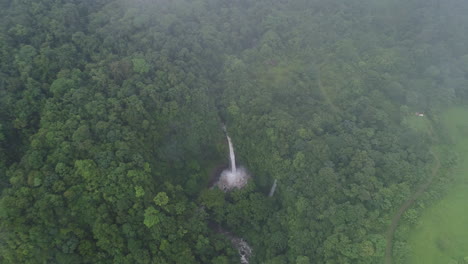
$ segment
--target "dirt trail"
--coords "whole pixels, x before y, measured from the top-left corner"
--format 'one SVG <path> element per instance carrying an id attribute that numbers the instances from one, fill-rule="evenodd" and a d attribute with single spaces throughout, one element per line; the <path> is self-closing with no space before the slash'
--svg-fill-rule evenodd
<path id="1" fill-rule="evenodd" d="M 325 90 L 323 86 L 322 85 L 320 75 L 318 78 L 318 85 L 321 93 L 325 99 L 326 103 L 330 106 L 333 112 L 339 114 L 340 112 L 339 108 L 333 103 L 328 94 Z"/>
<path id="2" fill-rule="evenodd" d="M 386 241 L 385 264 L 392 264 L 392 253 L 394 233 L 404 212 L 411 206 L 412 206 L 417 199 L 425 192 L 432 182 L 439 170 L 441 165 L 439 156 L 435 152 L 431 151 L 432 156 L 434 157 L 435 163 L 431 171 L 431 175 L 428 181 L 421 185 L 419 187 L 413 195 L 404 203 L 402 205 L 397 211 L 394 215 L 392 219 L 391 224 L 386 234 Z M 433 137 L 433 130 L 431 125 L 429 131 L 430 136 Z"/>

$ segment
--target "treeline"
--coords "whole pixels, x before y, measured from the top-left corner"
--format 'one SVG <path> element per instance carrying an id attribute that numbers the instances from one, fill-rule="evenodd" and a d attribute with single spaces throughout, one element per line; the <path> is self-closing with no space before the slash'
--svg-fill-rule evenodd
<path id="1" fill-rule="evenodd" d="M 381 263 L 385 247 L 385 231 L 392 213 L 426 178 L 431 158 L 429 147 L 433 139 L 429 133 L 421 133 L 407 125 L 407 117 L 423 111 L 431 118 L 431 109 L 463 100 L 468 94 L 468 51 L 465 13 L 468 7 L 463 1 L 348 1 L 184 1 L 145 0 L 125 1 L 34 1 L 0 1 L 0 186 L 2 193 L 0 204 L 0 261 L 4 263 L 234 263 L 239 261 L 229 241 L 211 226 L 218 224 L 247 240 L 254 250 L 253 263 Z M 247 188 L 227 194 L 208 187 L 210 169 L 226 161 L 227 151 L 221 127 L 222 122 L 226 123 L 240 160 L 252 173 L 254 179 Z M 278 179 L 278 190 L 273 198 L 265 197 L 274 179 Z"/>

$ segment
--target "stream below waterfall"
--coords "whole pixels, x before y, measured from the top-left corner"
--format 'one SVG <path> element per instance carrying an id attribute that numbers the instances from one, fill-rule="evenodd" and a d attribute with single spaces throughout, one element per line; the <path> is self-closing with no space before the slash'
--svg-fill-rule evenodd
<path id="1" fill-rule="evenodd" d="M 223 170 L 218 176 L 218 180 L 212 181 L 210 188 L 218 187 L 225 192 L 227 192 L 236 188 L 240 189 L 244 187 L 248 182 L 250 176 L 245 168 L 236 166 L 235 156 L 234 149 L 231 138 L 227 134 L 226 128 L 223 124 L 223 129 L 226 135 L 229 147 L 229 151 L 230 167 Z M 219 234 L 221 234 L 230 240 L 234 248 L 238 251 L 240 258 L 241 264 L 249 264 L 249 260 L 252 254 L 252 249 L 249 245 L 243 238 L 235 236 L 234 234 L 228 231 L 223 228 L 217 223 L 210 221 L 209 225 L 212 230 Z"/>

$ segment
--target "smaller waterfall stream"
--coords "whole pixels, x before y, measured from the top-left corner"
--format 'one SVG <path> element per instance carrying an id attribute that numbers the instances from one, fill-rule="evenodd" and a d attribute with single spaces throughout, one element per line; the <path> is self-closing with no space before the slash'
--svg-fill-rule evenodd
<path id="1" fill-rule="evenodd" d="M 272 197 L 274 195 L 277 185 L 277 180 L 275 179 L 273 184 L 270 190 L 269 197 Z"/>

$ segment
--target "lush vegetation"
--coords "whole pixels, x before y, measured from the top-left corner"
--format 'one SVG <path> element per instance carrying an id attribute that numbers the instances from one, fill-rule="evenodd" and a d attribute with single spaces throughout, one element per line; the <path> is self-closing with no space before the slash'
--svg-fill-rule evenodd
<path id="1" fill-rule="evenodd" d="M 463 103 L 468 96 L 468 6 L 463 0 L 306 0 L 285 1 L 209 0 L 0 0 L 0 263 L 237 263 L 238 257 L 229 240 L 211 226 L 218 225 L 247 240 L 254 250 L 252 263 L 382 263 L 386 242 L 385 234 L 393 214 L 430 175 L 434 157 L 430 152 L 432 143 L 441 144 L 438 134 L 439 110 L 450 104 Z M 228 193 L 209 188 L 210 174 L 214 167 L 227 162 L 227 148 L 221 126 L 226 123 L 240 161 L 252 173 L 252 180 L 246 188 Z M 407 250 L 404 243 L 396 241 L 395 261 L 404 261 Z M 279 185 L 274 197 L 266 197 L 275 178 Z M 410 222 L 419 215 L 415 210 L 405 216 Z M 416 118 L 414 112 L 424 112 L 426 117 Z"/>
<path id="2" fill-rule="evenodd" d="M 410 263 L 463 263 L 468 262 L 468 257 L 466 253 L 468 249 L 467 230 L 464 225 L 468 220 L 468 215 L 465 209 L 468 196 L 467 186 L 468 170 L 467 158 L 468 152 L 467 128 L 468 112 L 465 108 L 457 107 L 443 112 L 441 116 L 441 124 L 447 140 L 452 142 L 452 156 L 456 157 L 458 161 L 456 166 L 448 166 L 447 174 L 452 174 L 451 181 L 441 185 L 450 190 L 442 199 L 437 199 L 437 202 L 430 206 L 420 213 L 418 211 L 420 205 L 408 211 L 405 217 L 407 222 L 414 223 L 413 228 L 407 230 L 407 225 L 401 225 L 401 231 L 405 231 L 410 234 L 407 247 L 411 248 L 412 254 L 408 255 Z M 443 144 L 439 146 L 439 156 L 448 151 L 443 149 L 446 145 Z M 445 158 L 446 161 L 450 159 Z"/>

